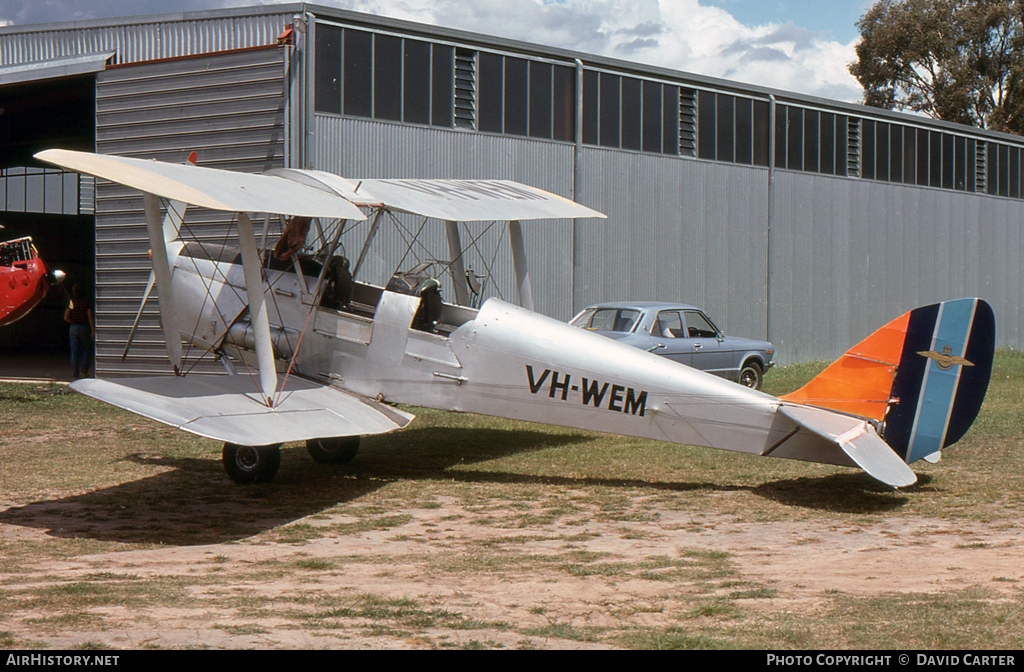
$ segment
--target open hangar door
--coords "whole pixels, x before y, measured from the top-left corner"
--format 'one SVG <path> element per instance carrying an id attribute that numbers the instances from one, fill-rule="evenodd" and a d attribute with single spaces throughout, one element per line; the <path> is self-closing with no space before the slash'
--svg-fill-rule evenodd
<path id="1" fill-rule="evenodd" d="M 83 61 L 40 63 L 0 68 L 0 226 L 0 242 L 30 235 L 39 254 L 50 268 L 65 271 L 67 291 L 75 282 L 82 283 L 90 298 L 95 266 L 95 221 L 92 210 L 92 183 L 86 178 L 52 169 L 35 161 L 32 156 L 40 150 L 54 147 L 93 151 L 95 146 L 95 76 L 93 72 L 67 74 L 75 69 L 100 70 L 105 64 L 106 56 Z M 0 328 L 0 374 L 33 376 L 35 368 L 52 370 L 58 360 L 69 375 L 67 325 L 63 319 L 67 301 L 64 290 L 55 286 L 32 312 L 13 324 Z"/>

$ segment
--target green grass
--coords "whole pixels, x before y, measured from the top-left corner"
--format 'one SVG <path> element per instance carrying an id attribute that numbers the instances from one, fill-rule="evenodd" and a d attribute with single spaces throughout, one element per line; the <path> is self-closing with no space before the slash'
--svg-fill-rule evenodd
<path id="1" fill-rule="evenodd" d="M 0 492 L 8 507 L 0 512 L 0 523 L 20 532 L 0 539 L 0 644 L 17 649 L 32 644 L 23 633 L 33 630 L 51 638 L 81 631 L 83 647 L 106 646 L 102 633 L 117 633 L 152 606 L 193 612 L 223 633 L 261 638 L 279 628 L 341 638 L 351 633 L 439 648 L 543 647 L 547 641 L 605 643 L 628 648 L 673 649 L 762 648 L 1020 648 L 1024 643 L 1024 593 L 1017 577 L 993 577 L 1009 591 L 995 594 L 972 588 L 931 595 L 883 593 L 868 597 L 824 590 L 809 605 L 791 609 L 779 589 L 744 576 L 728 552 L 685 547 L 628 558 L 601 549 L 602 539 L 585 528 L 595 520 L 640 547 L 680 528 L 700 531 L 710 518 L 750 523 L 817 522 L 852 530 L 884 520 L 922 519 L 1020 529 L 1024 503 L 1024 353 L 999 351 L 983 411 L 971 431 L 936 464 L 915 463 L 919 485 L 896 493 L 854 469 L 756 457 L 493 418 L 412 408 L 419 420 L 401 433 L 365 438 L 359 456 L 349 465 L 328 467 L 314 463 L 301 445 L 285 445 L 280 475 L 270 484 L 242 488 L 230 483 L 219 464 L 220 446 L 54 388 L 0 383 Z M 474 583 L 516 583 L 599 582 L 611 586 L 641 581 L 652 587 L 650 598 L 631 605 L 595 603 L 593 619 L 576 618 L 527 602 L 480 620 L 470 613 Z M 334 540 L 407 543 L 404 554 L 377 557 L 397 582 L 409 567 L 428 577 L 456 577 L 466 594 L 450 602 L 412 592 L 399 596 L 368 593 L 345 583 L 351 566 L 374 564 L 374 556 L 330 555 L 310 544 Z M 109 571 L 100 558 L 119 551 L 160 551 L 190 546 L 210 548 L 207 558 L 186 575 L 147 575 L 145 561 L 137 569 Z M 774 395 L 794 390 L 822 369 L 823 363 L 774 368 L 765 378 L 765 390 Z M 280 549 L 278 558 L 238 563 L 235 554 L 251 547 Z M 451 538 L 447 525 L 472 526 L 484 533 L 472 541 Z M 297 591 L 280 594 L 263 589 L 286 576 L 301 580 Z M 53 575 L 40 571 L 41 562 L 85 569 Z M 991 549 L 967 538 L 956 550 L 973 553 Z M 457 510 L 421 526 L 419 513 Z"/>

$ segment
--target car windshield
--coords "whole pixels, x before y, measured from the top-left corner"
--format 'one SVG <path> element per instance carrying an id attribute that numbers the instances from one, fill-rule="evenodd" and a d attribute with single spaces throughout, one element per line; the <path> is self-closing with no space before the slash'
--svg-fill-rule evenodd
<path id="1" fill-rule="evenodd" d="M 571 325 L 590 330 L 628 333 L 632 331 L 640 315 L 639 310 L 619 308 L 588 308 L 573 320 Z"/>
<path id="2" fill-rule="evenodd" d="M 688 311 L 685 314 L 688 333 L 691 337 L 710 338 L 715 338 L 718 334 L 717 329 L 711 325 L 707 319 L 699 313 Z"/>

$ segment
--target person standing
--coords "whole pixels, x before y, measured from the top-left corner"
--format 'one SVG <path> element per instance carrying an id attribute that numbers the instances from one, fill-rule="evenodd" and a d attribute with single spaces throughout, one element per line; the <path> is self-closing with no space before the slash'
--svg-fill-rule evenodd
<path id="1" fill-rule="evenodd" d="M 88 375 L 91 363 L 92 345 L 95 334 L 94 318 L 91 304 L 88 300 L 81 285 L 76 282 L 72 288 L 72 300 L 65 312 L 64 319 L 70 325 L 69 338 L 71 361 L 74 379 Z"/>

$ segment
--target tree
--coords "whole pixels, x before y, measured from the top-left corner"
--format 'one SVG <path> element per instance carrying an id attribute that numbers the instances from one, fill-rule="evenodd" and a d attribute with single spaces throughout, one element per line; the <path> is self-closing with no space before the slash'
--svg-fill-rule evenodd
<path id="1" fill-rule="evenodd" d="M 857 23 L 862 38 L 856 46 L 857 61 L 848 67 L 864 88 L 864 104 L 885 108 L 920 112 L 935 118 L 1000 131 L 1024 134 L 1024 0 L 879 0 Z"/>

